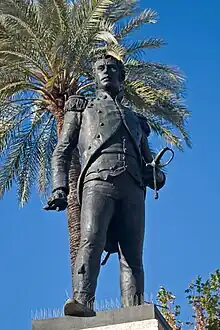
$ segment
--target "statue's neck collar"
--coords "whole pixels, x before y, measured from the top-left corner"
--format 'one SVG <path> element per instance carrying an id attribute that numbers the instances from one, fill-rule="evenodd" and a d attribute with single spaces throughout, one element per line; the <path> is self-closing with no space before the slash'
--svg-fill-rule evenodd
<path id="1" fill-rule="evenodd" d="M 124 95 L 123 91 L 120 91 L 115 97 L 114 99 L 111 94 L 106 91 L 99 89 L 96 92 L 97 99 L 98 98 L 106 98 L 106 96 L 107 96 L 115 100 L 115 102 L 120 103 L 121 103 L 124 96 Z"/>

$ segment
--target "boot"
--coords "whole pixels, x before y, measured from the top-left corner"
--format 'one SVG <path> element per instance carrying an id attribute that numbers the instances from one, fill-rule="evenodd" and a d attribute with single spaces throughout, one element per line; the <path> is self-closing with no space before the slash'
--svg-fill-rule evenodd
<path id="1" fill-rule="evenodd" d="M 82 317 L 89 317 L 96 316 L 96 314 L 93 310 L 89 308 L 89 304 L 87 305 L 82 304 L 73 298 L 67 300 L 64 306 L 64 315 Z"/>

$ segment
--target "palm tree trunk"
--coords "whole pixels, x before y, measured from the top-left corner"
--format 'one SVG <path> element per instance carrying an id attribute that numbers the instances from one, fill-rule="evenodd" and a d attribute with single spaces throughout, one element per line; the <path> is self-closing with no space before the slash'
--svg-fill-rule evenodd
<path id="1" fill-rule="evenodd" d="M 69 176 L 69 184 L 68 207 L 67 211 L 68 221 L 69 242 L 70 250 L 71 269 L 72 273 L 72 282 L 73 280 L 73 271 L 77 253 L 78 251 L 80 240 L 80 206 L 77 200 L 77 183 L 81 168 L 79 160 L 79 154 L 77 149 L 73 154 L 70 167 Z"/>

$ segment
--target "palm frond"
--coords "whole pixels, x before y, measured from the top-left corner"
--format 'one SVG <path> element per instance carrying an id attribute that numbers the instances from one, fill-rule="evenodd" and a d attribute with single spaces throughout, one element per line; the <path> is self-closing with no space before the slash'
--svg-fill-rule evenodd
<path id="1" fill-rule="evenodd" d="M 40 127 L 36 124 L 40 124 L 40 121 L 34 125 L 29 125 L 25 126 L 24 121 L 16 131 L 16 133 L 11 141 L 11 144 L 5 145 L 5 158 L 1 161 L 0 182 L 0 196 L 4 195 L 5 190 L 7 190 L 11 187 L 12 183 L 16 176 L 19 172 L 19 167 L 22 167 L 22 157 L 27 151 L 30 147 L 31 142 L 35 136 L 35 131 Z"/>
<path id="2" fill-rule="evenodd" d="M 4 61 L 8 62 L 10 61 L 13 63 L 15 61 L 21 60 L 22 61 L 28 66 L 32 65 L 35 68 L 39 70 L 43 73 L 45 79 L 48 79 L 48 73 L 42 63 L 33 58 L 33 56 L 31 56 L 24 54 L 24 53 L 12 50 L 0 50 L 0 58 L 2 58 L 3 56 Z"/>
<path id="3" fill-rule="evenodd" d="M 184 75 L 180 71 L 178 68 L 171 67 L 167 65 L 161 63 L 153 62 L 149 62 L 141 61 L 130 58 L 129 57 L 126 61 L 126 66 L 129 68 L 136 70 L 138 70 L 138 74 L 139 72 L 140 74 L 143 69 L 145 70 L 147 69 L 150 74 L 158 74 L 158 72 L 162 72 L 168 75 L 167 76 L 167 77 L 170 76 L 170 78 L 179 82 L 183 82 L 185 79 Z"/>
<path id="4" fill-rule="evenodd" d="M 117 27 L 116 34 L 117 41 L 118 40 L 120 40 L 126 37 L 128 37 L 128 35 L 138 29 L 144 24 L 149 24 L 156 23 L 157 21 L 157 12 L 151 9 L 145 9 L 141 14 L 135 17 L 130 19 L 129 21 L 125 23 L 121 26 Z"/>
<path id="5" fill-rule="evenodd" d="M 1 125 L 0 132 L 0 145 L 1 159 L 4 158 L 7 147 L 11 142 L 12 144 L 13 139 L 16 135 L 16 133 L 18 130 L 19 125 L 29 116 L 29 108 L 28 111 L 26 107 L 20 111 L 20 107 L 18 111 L 18 107 L 8 107 L 7 110 L 1 111 L 1 116 L 0 127 Z"/>
<path id="6" fill-rule="evenodd" d="M 71 49 L 73 50 L 74 58 L 72 56 L 70 60 L 74 59 L 75 63 L 78 64 L 81 58 L 85 53 L 85 51 L 88 51 L 88 46 L 94 46 L 95 42 L 100 41 L 100 34 L 102 30 L 102 35 L 106 38 L 102 41 L 105 41 L 108 34 L 108 41 L 112 42 L 117 43 L 117 41 L 113 34 L 110 36 L 109 22 L 105 18 L 105 14 L 108 9 L 113 4 L 115 0 L 94 0 L 92 1 L 84 1 L 80 2 L 80 6 L 77 5 L 77 3 L 73 6 L 73 10 L 72 14 L 74 22 L 74 28 L 72 32 L 71 43 Z M 105 24 L 105 30 L 103 28 L 103 24 Z M 76 54 L 75 49 L 78 49 Z M 106 34 L 103 33 L 106 30 Z"/>
<path id="7" fill-rule="evenodd" d="M 124 20 L 125 18 L 130 16 L 137 12 L 138 8 L 138 4 L 137 0 L 125 0 L 127 1 L 116 0 L 109 8 L 106 12 L 105 15 L 105 17 L 109 19 L 111 22 L 116 23 L 117 23 L 122 19 Z"/>
<path id="8" fill-rule="evenodd" d="M 185 81 L 184 77 L 178 69 L 164 65 L 159 63 L 145 62 L 132 59 L 128 58 L 125 63 L 127 74 L 127 79 L 130 81 L 134 81 L 138 79 L 144 82 L 148 86 L 152 87 L 153 89 L 164 90 L 169 91 L 176 95 L 176 98 L 183 96 L 185 88 Z"/>
<path id="9" fill-rule="evenodd" d="M 145 53 L 146 50 L 153 48 L 158 48 L 162 47 L 165 43 L 164 43 L 163 39 L 159 38 L 149 38 L 147 39 L 133 42 L 129 44 L 127 43 L 125 44 L 126 52 L 126 57 L 131 56 L 138 59 L 142 57 Z"/>
<path id="10" fill-rule="evenodd" d="M 21 151 L 23 151 L 20 159 L 18 173 L 16 176 L 17 186 L 17 192 L 18 200 L 21 206 L 28 202 L 31 192 L 31 188 L 34 183 L 37 179 L 39 175 L 39 169 L 42 169 L 42 165 L 41 162 L 43 161 L 42 156 L 41 148 L 42 148 L 41 144 L 45 138 L 45 133 L 48 134 L 48 126 L 53 118 L 50 114 L 46 121 L 42 118 L 45 117 L 45 113 L 44 113 L 33 120 L 29 129 L 29 135 L 30 133 L 29 139 L 26 139 L 26 148 Z"/>
<path id="11" fill-rule="evenodd" d="M 28 118 L 23 111 L 22 118 L 18 120 L 18 115 L 14 120 L 9 122 L 14 126 L 1 137 L 1 143 L 3 148 L 3 156 L 1 161 L 0 188 L 0 196 L 3 196 L 4 192 L 11 188 L 10 187 L 15 179 L 18 188 L 17 191 L 19 201 L 22 205 L 27 202 L 30 195 L 30 190 L 32 185 L 39 175 L 39 170 L 42 166 L 43 159 L 42 146 L 46 141 L 45 136 L 48 135 L 48 127 L 51 121 L 55 122 L 52 115 L 46 112 L 40 113 L 34 111 L 35 115 L 31 121 L 30 112 Z M 8 144 L 2 143 L 4 138 L 8 138 L 7 143 Z M 10 136 L 7 136 L 10 130 Z"/>
<path id="12" fill-rule="evenodd" d="M 159 118 L 155 116 L 150 112 L 149 111 L 146 117 L 149 124 L 153 132 L 157 135 L 161 136 L 168 145 L 172 148 L 176 147 L 181 151 L 183 151 L 183 140 L 178 134 L 174 132 L 173 127 L 168 123 L 159 119 Z"/>
<path id="13" fill-rule="evenodd" d="M 170 125 L 174 127 L 179 131 L 187 145 L 191 147 L 191 141 L 189 135 L 185 129 L 186 122 L 190 115 L 185 106 L 174 99 L 174 95 L 168 92 L 170 91 L 162 91 L 154 90 L 150 87 L 145 85 L 143 81 L 138 81 L 128 82 L 127 80 L 125 87 L 125 94 L 126 98 L 130 104 L 133 104 L 135 108 L 144 113 L 153 113 L 154 115 Z"/>
<path id="14" fill-rule="evenodd" d="M 39 15 L 39 6 L 31 1 L 14 0 L 4 1 L 0 0 L 0 24 L 6 33 L 1 37 L 4 37 L 8 44 L 15 48 L 22 49 L 27 46 L 33 50 L 37 51 L 37 54 L 41 56 L 41 62 L 43 58 L 43 60 L 49 65 L 47 56 L 45 50 L 45 46 L 48 42 L 46 43 L 44 39 L 46 30 L 42 23 L 41 18 Z M 2 41 L 0 46 L 4 49 L 5 43 Z M 29 40 L 28 45 L 27 40 Z"/>
<path id="15" fill-rule="evenodd" d="M 80 7 L 77 2 L 74 5 L 72 11 L 72 19 L 74 22 L 74 31 L 73 29 L 74 44 L 79 42 L 79 38 L 83 40 L 84 42 L 84 38 L 89 31 L 96 30 L 97 27 L 100 23 L 109 7 L 109 6 L 113 4 L 114 0 L 99 0 L 85 1 L 85 0 L 80 2 Z"/>
<path id="16" fill-rule="evenodd" d="M 70 13 L 68 4 L 67 3 L 65 0 L 52 0 L 52 4 L 51 8 L 55 8 L 56 10 L 57 15 L 59 23 L 59 28 L 60 26 L 61 31 L 66 33 L 69 32 L 69 20 L 70 18 L 69 13 Z"/>

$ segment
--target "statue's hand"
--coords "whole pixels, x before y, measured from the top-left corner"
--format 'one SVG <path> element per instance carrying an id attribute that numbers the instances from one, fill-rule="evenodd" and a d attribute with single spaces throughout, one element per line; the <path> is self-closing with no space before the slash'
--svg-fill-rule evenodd
<path id="1" fill-rule="evenodd" d="M 65 210 L 68 204 L 67 201 L 67 196 L 66 192 L 61 189 L 58 189 L 53 192 L 51 197 L 48 199 L 47 203 L 48 204 L 43 207 L 45 211 L 46 210 L 52 210 L 61 211 Z"/>
<path id="2" fill-rule="evenodd" d="M 166 181 L 166 177 L 164 173 L 164 172 L 159 169 L 156 172 L 157 189 L 158 190 L 160 190 L 164 186 Z"/>
<path id="3" fill-rule="evenodd" d="M 154 189 L 154 184 L 153 167 L 149 164 L 148 163 L 144 170 L 144 181 L 146 185 L 152 189 Z M 156 167 L 156 178 L 157 190 L 160 190 L 165 184 L 166 178 L 165 174 L 161 171 L 159 167 Z"/>

